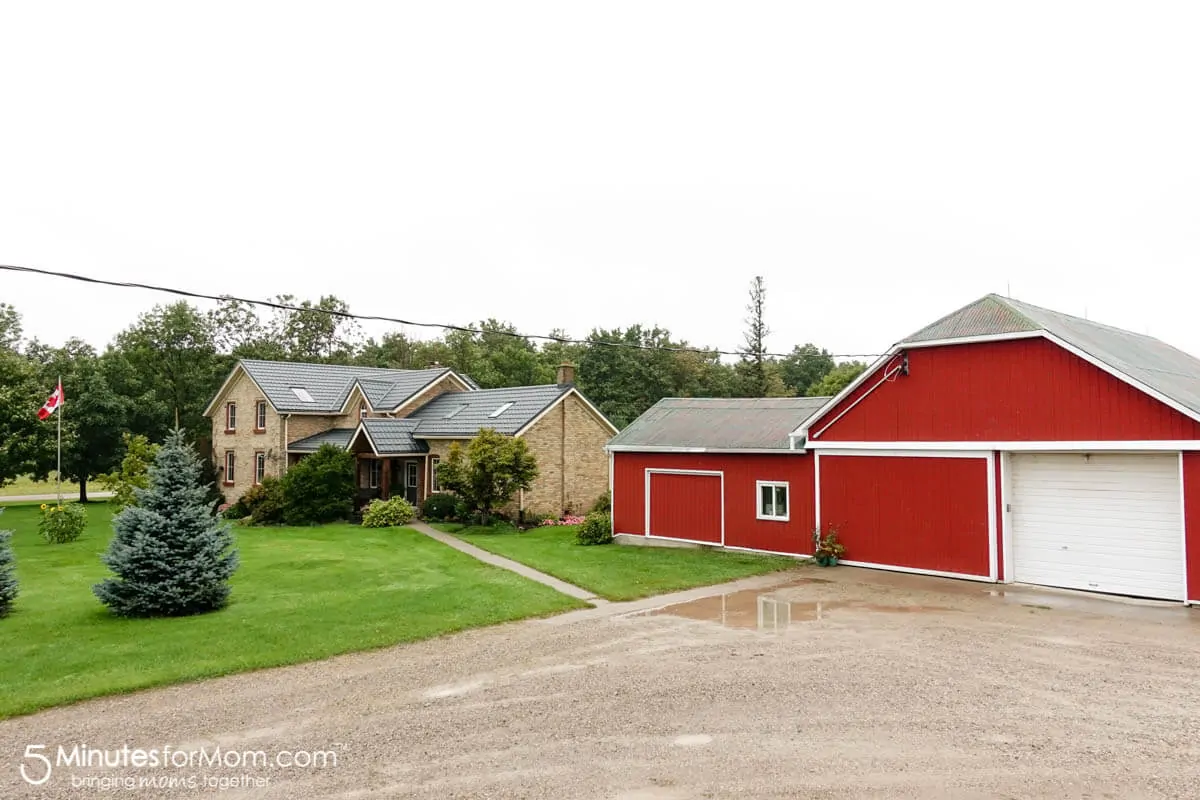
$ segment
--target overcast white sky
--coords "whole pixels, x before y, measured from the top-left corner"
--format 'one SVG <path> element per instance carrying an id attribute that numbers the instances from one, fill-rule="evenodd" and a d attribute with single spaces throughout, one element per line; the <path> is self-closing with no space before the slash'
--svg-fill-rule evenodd
<path id="1" fill-rule="evenodd" d="M 3 3 L 0 19 L 0 262 L 248 296 L 338 294 L 356 311 L 455 323 L 497 316 L 533 333 L 657 323 L 694 342 L 733 348 L 740 342 L 745 289 L 755 273 L 766 277 L 772 350 L 811 340 L 839 353 L 874 353 L 942 314 L 992 291 L 1154 335 L 1200 355 L 1195 309 L 1200 280 L 1200 6 L 1194 3 L 732 2 L 541 3 Z M 27 334 L 55 342 L 75 334 L 100 345 L 165 296 L 0 272 L 0 297 L 24 313 Z"/>

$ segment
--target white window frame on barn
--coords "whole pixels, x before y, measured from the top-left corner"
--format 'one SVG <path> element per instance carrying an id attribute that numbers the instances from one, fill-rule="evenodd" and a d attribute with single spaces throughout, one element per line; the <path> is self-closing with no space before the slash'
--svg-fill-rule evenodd
<path id="1" fill-rule="evenodd" d="M 790 499 L 789 482 L 779 481 L 756 481 L 756 514 L 758 520 L 786 522 L 790 520 Z M 767 510 L 763 489 L 771 489 L 770 511 Z M 782 515 L 776 513 L 782 491 L 784 511 Z"/>

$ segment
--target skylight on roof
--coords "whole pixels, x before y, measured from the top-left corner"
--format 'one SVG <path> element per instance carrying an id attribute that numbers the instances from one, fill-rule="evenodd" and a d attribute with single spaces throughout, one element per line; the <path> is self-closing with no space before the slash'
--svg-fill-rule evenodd
<path id="1" fill-rule="evenodd" d="M 307 403 L 311 403 L 315 402 L 314 398 L 311 395 L 305 388 L 299 387 L 290 387 L 294 395 L 302 402 Z"/>
<path id="2" fill-rule="evenodd" d="M 514 401 L 510 401 L 505 403 L 498 408 L 494 411 L 489 414 L 489 418 L 495 418 L 501 415 L 507 410 L 514 405 Z"/>
<path id="3" fill-rule="evenodd" d="M 462 411 L 468 407 L 465 403 L 457 405 L 444 415 L 444 419 L 448 419 L 452 418 Z"/>

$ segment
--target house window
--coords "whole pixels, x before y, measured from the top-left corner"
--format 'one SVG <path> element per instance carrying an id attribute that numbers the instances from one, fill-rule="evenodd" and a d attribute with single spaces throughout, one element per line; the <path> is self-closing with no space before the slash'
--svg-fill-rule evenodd
<path id="1" fill-rule="evenodd" d="M 412 461 L 408 461 L 406 469 L 406 486 L 414 489 L 418 487 L 419 471 L 419 467 L 418 462 Z"/>
<path id="2" fill-rule="evenodd" d="M 225 485 L 230 486 L 234 485 L 235 479 L 235 463 L 236 459 L 234 451 L 226 451 L 225 456 L 225 464 L 223 481 Z"/>
<path id="3" fill-rule="evenodd" d="M 260 400 L 256 402 L 255 417 L 255 430 L 258 432 L 265 432 L 267 416 L 267 405 L 265 400 Z"/>
<path id="4" fill-rule="evenodd" d="M 364 418 L 367 417 L 368 411 L 367 405 L 365 401 L 361 401 L 359 408 L 360 418 Z"/>
<path id="5" fill-rule="evenodd" d="M 232 432 L 236 431 L 236 425 L 237 407 L 235 402 L 230 402 L 226 404 L 226 432 Z"/>
<path id="6" fill-rule="evenodd" d="M 430 492 L 435 493 L 440 492 L 440 488 L 437 474 L 437 470 L 440 463 L 440 456 L 431 456 Z"/>
<path id="7" fill-rule="evenodd" d="M 373 489 L 378 488 L 382 481 L 382 461 L 377 459 L 373 459 L 368 462 L 368 486 Z"/>
<path id="8" fill-rule="evenodd" d="M 763 520 L 788 521 L 789 517 L 788 498 L 788 482 L 775 482 L 757 481 L 758 499 L 758 511 L 757 518 Z"/>
<path id="9" fill-rule="evenodd" d="M 266 454 L 260 451 L 255 453 L 255 472 L 254 483 L 257 485 L 262 483 L 265 475 Z"/>

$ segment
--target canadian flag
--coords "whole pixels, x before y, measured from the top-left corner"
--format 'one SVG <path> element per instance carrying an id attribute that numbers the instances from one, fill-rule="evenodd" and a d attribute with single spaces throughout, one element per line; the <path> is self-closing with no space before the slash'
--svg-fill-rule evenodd
<path id="1" fill-rule="evenodd" d="M 44 420 L 48 418 L 57 410 L 64 400 L 63 390 L 60 382 L 45 403 L 38 412 L 38 416 L 39 420 Z"/>

